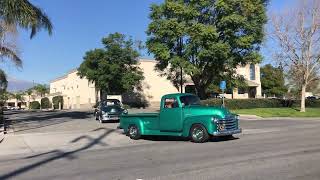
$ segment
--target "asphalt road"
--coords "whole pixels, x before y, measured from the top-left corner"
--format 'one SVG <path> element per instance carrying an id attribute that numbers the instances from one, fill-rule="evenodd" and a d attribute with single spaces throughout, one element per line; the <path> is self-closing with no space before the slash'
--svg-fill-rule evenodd
<path id="1" fill-rule="evenodd" d="M 232 140 L 214 139 L 210 142 L 202 144 L 195 144 L 183 139 L 166 137 L 160 138 L 149 138 L 145 139 L 147 143 L 114 148 L 110 147 L 97 150 L 90 150 L 90 145 L 73 151 L 66 152 L 58 150 L 40 154 L 0 157 L 0 179 L 47 179 L 107 179 L 126 179 L 130 180 L 143 179 L 162 179 L 167 180 L 176 179 L 191 180 L 195 179 L 252 180 L 260 179 L 271 180 L 295 179 L 320 180 L 320 119 L 318 120 L 241 120 L 241 126 L 246 131 Z M 60 117 L 62 121 L 69 122 L 73 121 L 85 123 L 90 120 L 89 116 L 78 119 L 70 117 Z M 42 120 L 38 118 L 37 124 Z M 36 127 L 32 130 L 38 131 Z"/>

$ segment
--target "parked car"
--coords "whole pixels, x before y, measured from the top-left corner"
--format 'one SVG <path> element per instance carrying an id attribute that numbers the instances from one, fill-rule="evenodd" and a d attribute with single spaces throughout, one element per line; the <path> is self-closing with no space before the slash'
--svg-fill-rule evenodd
<path id="1" fill-rule="evenodd" d="M 121 116 L 119 128 L 124 130 L 125 133 L 132 139 L 138 139 L 143 135 L 155 135 L 176 136 L 189 137 L 193 142 L 200 143 L 208 141 L 211 136 L 221 136 L 230 137 L 234 134 L 241 133 L 241 128 L 239 128 L 239 116 L 230 112 L 229 110 L 223 107 L 200 106 L 200 99 L 196 96 L 192 94 L 179 93 L 177 94 L 169 94 L 162 97 L 160 105 L 160 113 L 151 113 L 129 114 Z"/>
<path id="2" fill-rule="evenodd" d="M 315 96 L 309 96 L 307 97 L 306 98 L 306 99 L 311 100 L 317 100 L 319 98 Z"/>
<path id="3" fill-rule="evenodd" d="M 120 116 L 127 113 L 127 110 L 124 108 L 123 107 L 120 101 L 116 99 L 108 99 L 104 101 L 99 103 L 95 109 L 94 113 L 95 119 L 100 121 L 100 123 L 102 123 L 108 121 L 116 121 L 120 120 Z"/>

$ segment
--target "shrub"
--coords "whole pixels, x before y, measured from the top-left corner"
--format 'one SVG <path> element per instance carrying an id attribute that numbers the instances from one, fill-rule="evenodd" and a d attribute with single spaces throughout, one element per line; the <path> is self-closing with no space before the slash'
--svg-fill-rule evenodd
<path id="1" fill-rule="evenodd" d="M 43 109 L 47 109 L 52 107 L 51 103 L 50 102 L 49 98 L 45 97 L 41 99 L 41 108 Z"/>
<path id="2" fill-rule="evenodd" d="M 300 100 L 293 100 L 273 99 L 225 99 L 225 104 L 227 108 L 232 109 L 242 109 L 263 108 L 272 108 L 291 107 L 300 107 Z M 222 99 L 209 99 L 207 100 L 203 100 L 202 103 L 203 105 L 216 106 L 221 106 L 222 104 Z M 320 100 L 306 100 L 306 107 L 320 107 Z"/>
<path id="3" fill-rule="evenodd" d="M 40 103 L 37 101 L 32 101 L 34 102 L 30 102 L 30 109 L 40 109 Z"/>
<path id="4" fill-rule="evenodd" d="M 63 109 L 63 96 L 57 96 L 53 97 L 52 101 L 54 109 L 59 109 L 59 102 L 61 105 L 61 109 Z"/>

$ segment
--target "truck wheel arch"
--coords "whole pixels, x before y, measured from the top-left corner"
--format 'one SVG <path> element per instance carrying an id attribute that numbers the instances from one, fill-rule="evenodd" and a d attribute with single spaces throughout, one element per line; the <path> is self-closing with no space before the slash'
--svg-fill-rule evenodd
<path id="1" fill-rule="evenodd" d="M 208 121 L 209 123 L 211 122 L 210 119 L 212 117 L 203 116 L 201 117 L 194 117 L 186 119 L 184 123 L 183 132 L 182 136 L 185 137 L 189 137 L 189 134 L 191 129 L 193 125 L 199 124 L 203 126 L 207 131 L 209 134 L 208 127 L 210 128 L 210 124 L 209 126 Z"/>

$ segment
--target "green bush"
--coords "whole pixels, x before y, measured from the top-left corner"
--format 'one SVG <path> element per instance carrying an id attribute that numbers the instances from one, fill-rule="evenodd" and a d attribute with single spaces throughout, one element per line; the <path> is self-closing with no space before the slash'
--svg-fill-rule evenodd
<path id="1" fill-rule="evenodd" d="M 63 102 L 64 104 L 63 100 L 63 96 L 56 96 L 52 98 L 52 101 L 54 109 L 59 109 L 59 102 L 61 105 L 61 109 L 63 109 Z"/>
<path id="2" fill-rule="evenodd" d="M 272 108 L 291 107 L 300 107 L 300 101 L 298 100 L 293 100 L 273 99 L 225 99 L 225 106 L 230 109 L 242 109 L 263 108 Z M 222 99 L 206 99 L 208 100 L 203 100 L 202 103 L 203 105 L 216 106 L 221 106 L 222 104 Z M 306 107 L 320 107 L 320 100 L 306 100 Z"/>
<path id="3" fill-rule="evenodd" d="M 50 102 L 49 98 L 45 97 L 46 98 L 42 98 L 41 101 L 41 109 L 47 109 L 52 107 L 51 103 Z"/>
<path id="4" fill-rule="evenodd" d="M 30 109 L 40 109 L 40 103 L 37 101 L 32 101 L 34 102 L 30 102 Z"/>

